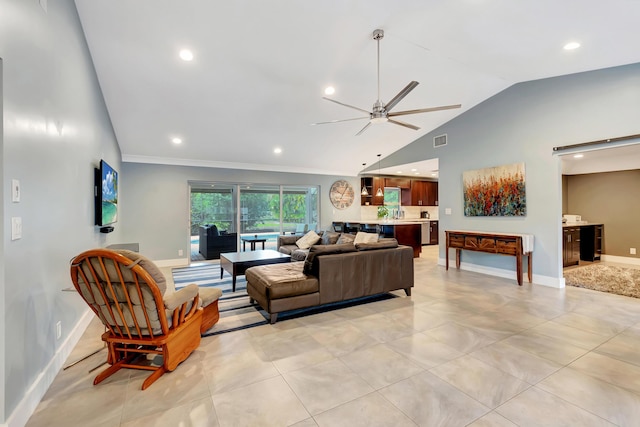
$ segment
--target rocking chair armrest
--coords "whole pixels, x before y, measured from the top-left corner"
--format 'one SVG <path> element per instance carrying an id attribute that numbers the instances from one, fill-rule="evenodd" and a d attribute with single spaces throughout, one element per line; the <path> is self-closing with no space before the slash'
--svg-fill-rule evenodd
<path id="1" fill-rule="evenodd" d="M 174 310 L 179 307 L 183 304 L 199 296 L 199 287 L 195 284 L 190 284 L 169 295 L 164 295 L 164 300 L 165 308 L 169 310 Z"/>

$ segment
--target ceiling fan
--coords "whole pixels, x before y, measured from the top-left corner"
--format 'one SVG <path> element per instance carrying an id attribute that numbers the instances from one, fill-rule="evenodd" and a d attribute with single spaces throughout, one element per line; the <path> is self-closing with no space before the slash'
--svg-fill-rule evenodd
<path id="1" fill-rule="evenodd" d="M 394 117 L 398 116 L 460 108 L 461 104 L 450 105 L 394 112 L 389 112 L 420 83 L 416 81 L 412 81 L 393 98 L 386 104 L 380 100 L 380 41 L 384 36 L 384 31 L 380 29 L 373 30 L 373 39 L 377 41 L 377 62 L 378 84 L 378 97 L 373 106 L 372 111 L 370 111 L 334 100 L 327 97 L 322 98 L 334 103 L 366 113 L 368 116 L 348 119 L 335 120 L 323 122 L 313 123 L 313 125 L 325 124 L 356 120 L 369 119 L 369 121 L 355 136 L 362 134 L 372 123 L 379 123 L 388 122 L 415 130 L 421 129 L 419 127 L 408 123 L 397 120 Z"/>

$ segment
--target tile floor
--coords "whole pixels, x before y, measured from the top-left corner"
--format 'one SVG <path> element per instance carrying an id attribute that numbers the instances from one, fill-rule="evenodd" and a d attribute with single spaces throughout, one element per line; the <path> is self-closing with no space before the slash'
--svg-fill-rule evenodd
<path id="1" fill-rule="evenodd" d="M 437 248 L 426 247 L 422 257 L 415 262 L 416 284 L 411 298 L 402 297 L 203 339 L 200 348 L 173 373 L 166 374 L 144 392 L 140 388 L 145 372 L 123 370 L 96 387 L 88 370 L 105 358 L 104 352 L 58 374 L 27 426 L 50 426 L 435 426 L 638 426 L 640 417 L 640 300 L 571 287 L 561 290 L 527 284 L 519 288 L 514 281 L 463 271 L 449 270 L 436 265 Z M 69 358 L 70 362 L 100 346 L 100 325 L 93 322 Z"/>

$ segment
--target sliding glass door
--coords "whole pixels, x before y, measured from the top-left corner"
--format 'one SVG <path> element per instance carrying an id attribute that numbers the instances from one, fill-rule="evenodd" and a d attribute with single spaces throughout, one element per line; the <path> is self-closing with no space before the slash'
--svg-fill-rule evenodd
<path id="1" fill-rule="evenodd" d="M 212 233 L 218 233 L 222 238 L 214 246 L 222 245 L 224 240 L 224 247 L 226 252 L 266 249 L 276 249 L 277 236 L 284 233 L 302 234 L 310 230 L 317 230 L 319 222 L 319 186 L 288 186 L 280 185 L 191 182 L 190 207 L 191 212 L 190 221 L 191 261 L 197 261 L 220 258 L 218 253 L 208 253 L 203 245 L 201 236 L 206 235 L 210 241 Z M 236 246 L 230 249 L 227 240 L 232 239 L 231 235 L 235 236 Z M 215 224 L 215 231 L 210 229 Z"/>

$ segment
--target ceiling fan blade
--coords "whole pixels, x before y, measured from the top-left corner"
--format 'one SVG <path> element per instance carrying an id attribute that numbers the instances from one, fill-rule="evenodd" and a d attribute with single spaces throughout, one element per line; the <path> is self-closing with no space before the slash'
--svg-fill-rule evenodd
<path id="1" fill-rule="evenodd" d="M 385 108 L 387 112 L 388 112 L 398 103 L 414 89 L 414 88 L 420 83 L 416 81 L 412 81 L 403 89 L 392 99 L 386 104 Z"/>
<path id="2" fill-rule="evenodd" d="M 411 110 L 407 110 L 393 113 L 388 113 L 389 118 L 390 117 L 404 115 L 437 111 L 452 109 L 460 108 L 462 104 L 454 104 L 456 105 L 451 105 L 436 107 L 427 108 Z"/>
<path id="3" fill-rule="evenodd" d="M 409 128 L 414 130 L 418 130 L 420 129 L 419 127 L 408 123 L 395 120 L 391 119 L 386 120 L 391 123 L 392 123 Z"/>
<path id="4" fill-rule="evenodd" d="M 354 136 L 358 136 L 364 132 L 371 124 L 371 122 L 369 122 Z"/>
<path id="5" fill-rule="evenodd" d="M 326 97 L 321 97 L 324 99 L 338 104 L 349 108 L 355 109 L 359 111 L 363 112 L 367 114 L 370 114 L 371 112 L 367 110 L 362 109 L 351 105 L 340 102 Z"/>
<path id="6" fill-rule="evenodd" d="M 328 121 L 323 122 L 311 123 L 312 126 L 316 125 L 327 124 L 343 122 L 356 120 L 369 119 L 369 117 L 358 117 L 356 118 L 344 119 L 340 119 Z"/>

